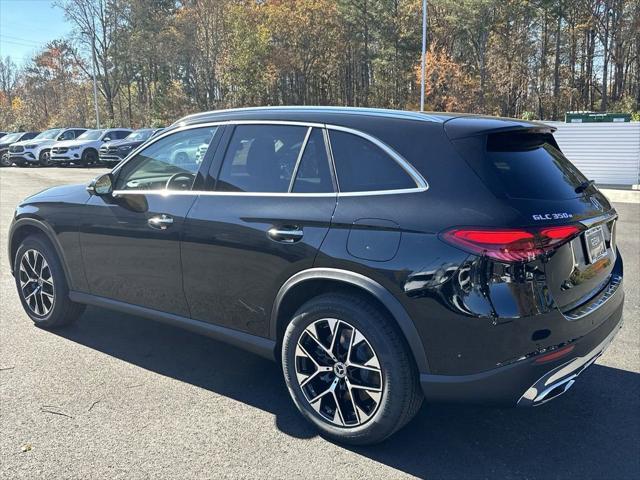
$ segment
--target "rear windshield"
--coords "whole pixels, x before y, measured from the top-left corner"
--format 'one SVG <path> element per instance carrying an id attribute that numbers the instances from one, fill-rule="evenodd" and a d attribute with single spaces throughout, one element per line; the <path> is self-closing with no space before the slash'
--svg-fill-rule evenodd
<path id="1" fill-rule="evenodd" d="M 559 200 L 579 197 L 576 189 L 588 179 L 560 152 L 552 135 L 548 133 L 509 133 L 488 134 L 486 148 L 485 163 L 482 174 L 487 182 L 500 189 L 509 197 L 516 198 Z"/>

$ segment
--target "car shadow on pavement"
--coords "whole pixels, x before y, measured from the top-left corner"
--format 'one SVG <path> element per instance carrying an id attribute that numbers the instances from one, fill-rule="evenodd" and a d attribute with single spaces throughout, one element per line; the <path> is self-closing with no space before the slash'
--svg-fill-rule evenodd
<path id="1" fill-rule="evenodd" d="M 570 392 L 555 401 L 533 409 L 499 408 L 447 405 L 424 405 L 412 423 L 381 444 L 365 447 L 344 447 L 355 453 L 418 477 L 439 478 L 593 478 L 605 479 L 640 478 L 640 374 L 598 365 L 586 371 Z M 55 333 L 66 338 L 143 368 L 211 391 L 272 413 L 279 429 L 292 437 L 308 438 L 318 435 L 297 412 L 286 390 L 279 368 L 276 364 L 222 343 L 166 325 L 136 317 L 90 307 L 76 325 Z"/>

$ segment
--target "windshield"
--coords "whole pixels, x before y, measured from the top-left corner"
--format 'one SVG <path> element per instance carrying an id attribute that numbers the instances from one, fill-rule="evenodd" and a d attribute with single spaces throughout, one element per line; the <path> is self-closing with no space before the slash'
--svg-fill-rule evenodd
<path id="1" fill-rule="evenodd" d="M 138 130 L 133 132 L 126 137 L 125 140 L 132 141 L 143 141 L 147 139 L 151 136 L 152 130 L 148 130 L 146 129 L 144 130 Z"/>
<path id="2" fill-rule="evenodd" d="M 5 136 L 0 139 L 1 144 L 2 143 L 10 143 L 14 142 L 18 140 L 22 134 L 23 133 L 13 133 Z"/>
<path id="3" fill-rule="evenodd" d="M 101 136 L 105 131 L 106 130 L 89 130 L 81 134 L 78 138 L 77 136 L 77 140 L 96 140 L 100 138 Z"/>
<path id="4" fill-rule="evenodd" d="M 42 132 L 34 138 L 39 140 L 44 139 L 53 139 L 57 137 L 60 132 L 62 132 L 62 129 L 51 129 Z"/>

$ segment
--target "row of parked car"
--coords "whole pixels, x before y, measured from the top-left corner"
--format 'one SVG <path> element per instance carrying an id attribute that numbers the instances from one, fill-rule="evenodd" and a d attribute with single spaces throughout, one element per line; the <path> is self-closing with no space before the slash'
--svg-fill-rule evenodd
<path id="1" fill-rule="evenodd" d="M 71 127 L 50 129 L 42 132 L 0 132 L 0 165 L 4 167 L 15 165 L 20 167 L 31 166 L 46 166 L 53 165 L 66 166 L 71 164 L 88 166 L 100 163 L 107 164 L 116 164 L 126 157 L 128 153 L 164 129 L 145 128 L 134 130 L 125 128 L 91 129 Z"/>

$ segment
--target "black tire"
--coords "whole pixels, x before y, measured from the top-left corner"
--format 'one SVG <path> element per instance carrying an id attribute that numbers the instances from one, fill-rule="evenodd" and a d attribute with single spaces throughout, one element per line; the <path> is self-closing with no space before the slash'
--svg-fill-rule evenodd
<path id="1" fill-rule="evenodd" d="M 8 152 L 4 152 L 0 157 L 0 166 L 5 167 L 10 167 L 12 164 L 11 160 L 10 162 L 9 154 Z"/>
<path id="2" fill-rule="evenodd" d="M 81 161 L 82 165 L 87 166 L 94 164 L 98 161 L 99 156 L 97 151 L 91 148 L 87 148 L 83 153 L 81 157 Z"/>
<path id="3" fill-rule="evenodd" d="M 40 152 L 39 157 L 39 165 L 43 167 L 45 167 L 50 165 L 50 151 L 48 150 L 44 150 Z"/>
<path id="4" fill-rule="evenodd" d="M 85 305 L 72 302 L 68 295 L 69 291 L 64 272 L 58 256 L 48 240 L 44 236 L 32 235 L 24 239 L 18 248 L 14 260 L 14 275 L 19 297 L 24 309 L 36 326 L 47 329 L 56 329 L 71 324 L 81 316 L 85 309 Z M 39 303 L 35 301 L 35 308 L 25 298 L 32 291 L 21 287 L 21 281 L 25 280 L 29 275 L 21 270 L 21 262 L 27 252 L 35 252 L 40 254 L 48 265 L 52 286 L 48 291 L 53 297 L 53 301 L 43 304 L 42 295 Z M 45 307 L 50 304 L 49 310 L 45 313 Z"/>
<path id="5" fill-rule="evenodd" d="M 422 403 L 423 398 L 417 370 L 400 331 L 386 313 L 364 298 L 342 294 L 324 294 L 305 303 L 295 314 L 285 331 L 282 342 L 282 360 L 283 372 L 287 386 L 294 402 L 305 418 L 318 428 L 322 435 L 338 442 L 359 445 L 378 443 L 393 434 L 413 418 Z M 345 414 L 334 411 L 333 415 L 342 425 L 337 425 L 314 409 L 304 393 L 298 378 L 297 366 L 308 362 L 309 356 L 300 357 L 296 350 L 299 342 L 308 326 L 323 328 L 324 319 L 338 319 L 348 333 L 350 327 L 363 335 L 379 363 L 381 391 L 380 400 L 368 419 L 362 421 L 364 412 L 358 412 L 353 401 L 359 390 L 348 390 L 356 392 L 353 396 L 344 396 L 345 386 L 342 390 L 342 399 L 351 402 L 351 411 L 345 407 Z M 321 373 L 320 378 L 325 378 L 327 382 L 345 382 L 338 378 L 338 372 L 334 364 L 332 372 Z M 350 358 L 344 357 L 345 372 L 358 370 L 349 366 Z M 322 391 L 328 383 L 323 383 L 317 390 Z M 340 327 L 333 327 L 336 336 L 340 331 Z M 352 373 L 346 373 L 346 386 Z M 320 410 L 326 407 L 314 401 Z M 341 420 L 350 418 L 353 424 Z M 330 402 L 336 405 L 335 397 Z M 351 377 L 351 387 L 355 383 Z M 341 334 L 342 339 L 348 338 Z M 311 375 L 301 381 L 309 379 Z"/>

